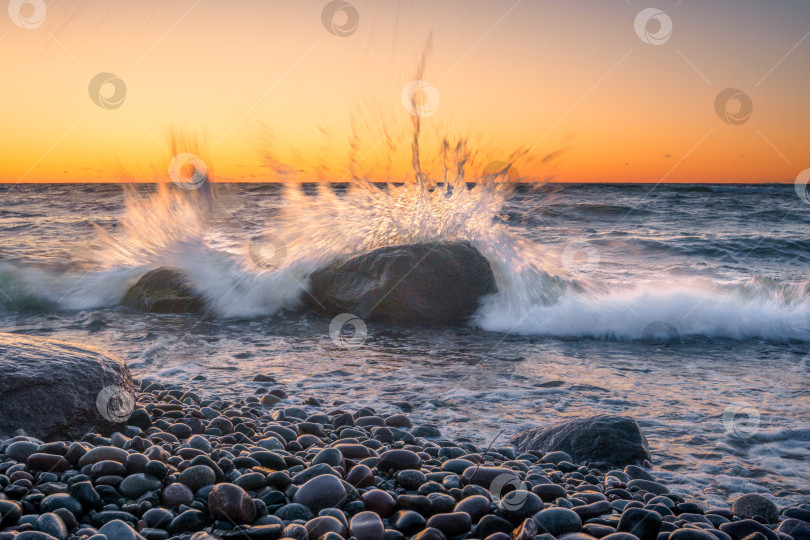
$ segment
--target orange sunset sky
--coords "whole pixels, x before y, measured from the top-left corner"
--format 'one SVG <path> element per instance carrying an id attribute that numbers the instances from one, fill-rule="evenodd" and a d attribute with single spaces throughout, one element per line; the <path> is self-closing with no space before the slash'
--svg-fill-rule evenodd
<path id="1" fill-rule="evenodd" d="M 429 36 L 433 38 L 422 77 L 439 98 L 435 113 L 422 119 L 422 149 L 426 170 L 438 171 L 440 139 L 466 138 L 471 152 L 470 175 L 496 160 L 511 162 L 523 178 L 561 181 L 788 182 L 810 165 L 810 3 L 806 0 L 661 0 L 653 4 L 634 0 L 352 0 L 339 5 L 321 0 L 125 0 L 10 0 L 8 13 L 0 12 L 0 46 L 2 125 L 0 132 L 0 182 L 150 181 L 167 178 L 169 162 L 176 151 L 200 154 L 216 181 L 274 181 L 287 174 L 306 180 L 347 180 L 354 176 L 396 181 L 410 176 L 412 117 L 402 102 L 403 88 L 414 79 Z M 110 73 L 124 85 L 102 84 L 92 82 L 99 73 Z M 715 103 L 726 88 L 737 88 L 743 96 Z M 323 13 L 338 6 L 331 18 Z"/>

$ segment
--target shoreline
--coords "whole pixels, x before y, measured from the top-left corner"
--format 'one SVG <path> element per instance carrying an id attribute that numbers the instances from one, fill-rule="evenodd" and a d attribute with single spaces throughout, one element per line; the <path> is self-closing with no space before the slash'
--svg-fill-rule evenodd
<path id="1" fill-rule="evenodd" d="M 100 531 L 109 539 L 293 538 L 299 540 L 373 540 L 489 538 L 493 540 L 531 540 L 538 537 L 584 540 L 618 534 L 610 540 L 697 540 L 740 540 L 756 532 L 771 540 L 779 540 L 787 530 L 798 540 L 810 530 L 810 503 L 781 509 L 761 495 L 746 495 L 724 508 L 710 508 L 672 493 L 641 467 L 630 465 L 622 469 L 596 464 L 577 464 L 565 453 L 519 452 L 502 441 L 489 448 L 442 438 L 436 426 L 415 426 L 405 413 L 381 416 L 368 406 L 355 411 L 348 402 L 336 410 L 322 405 L 316 397 L 287 399 L 287 393 L 274 385 L 271 377 L 259 378 L 255 393 L 233 401 L 202 399 L 199 394 L 152 382 L 137 395 L 137 404 L 114 398 L 106 404 L 109 413 L 126 419 L 127 424 L 109 437 L 87 436 L 81 441 L 41 444 L 18 437 L 0 442 L 0 480 L 6 499 L 0 498 L 0 540 L 15 537 L 12 531 L 37 530 L 54 538 L 88 538 Z"/>

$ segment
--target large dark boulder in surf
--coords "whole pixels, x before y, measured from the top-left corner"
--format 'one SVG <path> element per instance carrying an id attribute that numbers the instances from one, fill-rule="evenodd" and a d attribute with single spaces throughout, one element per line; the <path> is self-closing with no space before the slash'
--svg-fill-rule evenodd
<path id="1" fill-rule="evenodd" d="M 482 296 L 497 292 L 492 267 L 480 252 L 467 243 L 426 243 L 384 247 L 346 260 L 338 260 L 310 275 L 310 292 L 304 298 L 308 305 L 324 315 L 331 317 L 348 312 L 367 321 L 378 321 L 404 325 L 429 325 L 460 324 L 468 321 L 478 308 Z"/>
<path id="2" fill-rule="evenodd" d="M 561 451 L 570 455 L 575 463 L 599 462 L 616 466 L 622 466 L 651 460 L 648 443 L 635 420 L 628 417 L 612 415 L 597 415 L 545 427 L 529 429 L 513 436 L 510 441 L 520 452 L 531 451 L 550 452 Z"/>
<path id="3" fill-rule="evenodd" d="M 83 345 L 23 335 L 0 333 L 0 440 L 13 436 L 20 429 L 27 435 L 44 441 L 79 439 L 89 432 L 103 433 L 112 431 L 115 426 L 125 421 L 133 409 L 135 397 L 131 375 L 124 361 Z"/>
<path id="4" fill-rule="evenodd" d="M 164 267 L 147 272 L 127 292 L 122 302 L 123 306 L 134 308 L 144 312 L 159 313 L 202 313 L 205 309 L 205 302 L 189 285 L 188 278 L 179 270 Z"/>

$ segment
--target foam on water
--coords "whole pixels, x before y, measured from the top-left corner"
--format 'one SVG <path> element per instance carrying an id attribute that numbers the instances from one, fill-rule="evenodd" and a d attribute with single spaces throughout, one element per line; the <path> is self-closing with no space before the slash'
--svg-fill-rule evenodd
<path id="1" fill-rule="evenodd" d="M 473 322 L 488 331 L 544 336 L 666 340 L 692 336 L 750 339 L 810 341 L 810 301 L 807 282 L 782 284 L 760 276 L 741 283 L 662 275 L 653 281 L 648 276 L 617 285 L 571 272 L 541 244 L 522 237 L 499 216 L 511 192 L 509 184 L 497 181 L 505 171 L 479 178 L 469 187 L 462 166 L 448 166 L 443 183 L 437 184 L 425 180 L 380 186 L 357 178 L 343 193 L 321 184 L 313 195 L 294 182 L 284 185 L 278 211 L 268 215 L 259 235 L 212 247 L 212 217 L 221 203 L 206 201 L 195 194 L 162 186 L 153 194 L 143 195 L 127 189 L 126 210 L 115 232 L 102 231 L 81 271 L 24 267 L 9 262 L 0 263 L 0 284 L 4 293 L 0 302 L 9 309 L 52 306 L 68 310 L 118 305 L 128 287 L 147 270 L 163 266 L 177 267 L 189 277 L 191 287 L 206 299 L 217 317 L 258 317 L 297 307 L 307 287 L 307 275 L 337 258 L 349 257 L 384 246 L 435 241 L 470 241 L 492 264 L 499 292 L 485 299 Z M 271 257 L 255 256 L 269 249 Z"/>

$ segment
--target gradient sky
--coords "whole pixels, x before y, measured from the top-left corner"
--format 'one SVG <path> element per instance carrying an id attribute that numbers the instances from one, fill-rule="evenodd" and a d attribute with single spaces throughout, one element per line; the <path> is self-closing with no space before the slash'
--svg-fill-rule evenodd
<path id="1" fill-rule="evenodd" d="M 375 180 L 402 179 L 410 173 L 411 116 L 402 104 L 401 91 L 415 76 L 429 36 L 433 39 L 422 79 L 432 84 L 440 97 L 437 113 L 423 119 L 422 158 L 431 174 L 439 170 L 439 140 L 466 137 L 472 156 L 468 168 L 473 175 L 492 161 L 511 161 L 521 176 L 559 181 L 732 182 L 790 181 L 810 165 L 810 2 L 803 0 L 661 0 L 651 4 L 637 0 L 350 0 L 360 19 L 356 30 L 347 36 L 332 35 L 321 21 L 325 0 L 44 1 L 44 20 L 32 1 L 11 0 L 8 14 L 0 11 L 0 47 L 2 122 L 0 133 L 0 182 L 153 180 L 167 178 L 169 162 L 177 151 L 201 155 L 215 180 L 277 180 L 282 173 L 307 179 L 347 180 L 354 174 Z M 88 91 L 92 78 L 103 72 L 113 73 L 127 85 L 122 104 L 109 110 L 95 104 Z M 750 118 L 734 126 L 716 112 L 715 99 L 726 87 L 742 90 L 754 106 Z M 672 22 L 672 33 L 659 44 L 645 42 L 633 26 L 638 13 L 656 7 Z M 655 19 L 644 28 L 654 38 L 661 32 Z M 725 110 L 734 117 L 741 103 L 733 99 Z M 104 85 L 101 96 L 114 94 L 112 85 Z M 336 14 L 335 25 L 344 25 L 345 13 Z"/>

